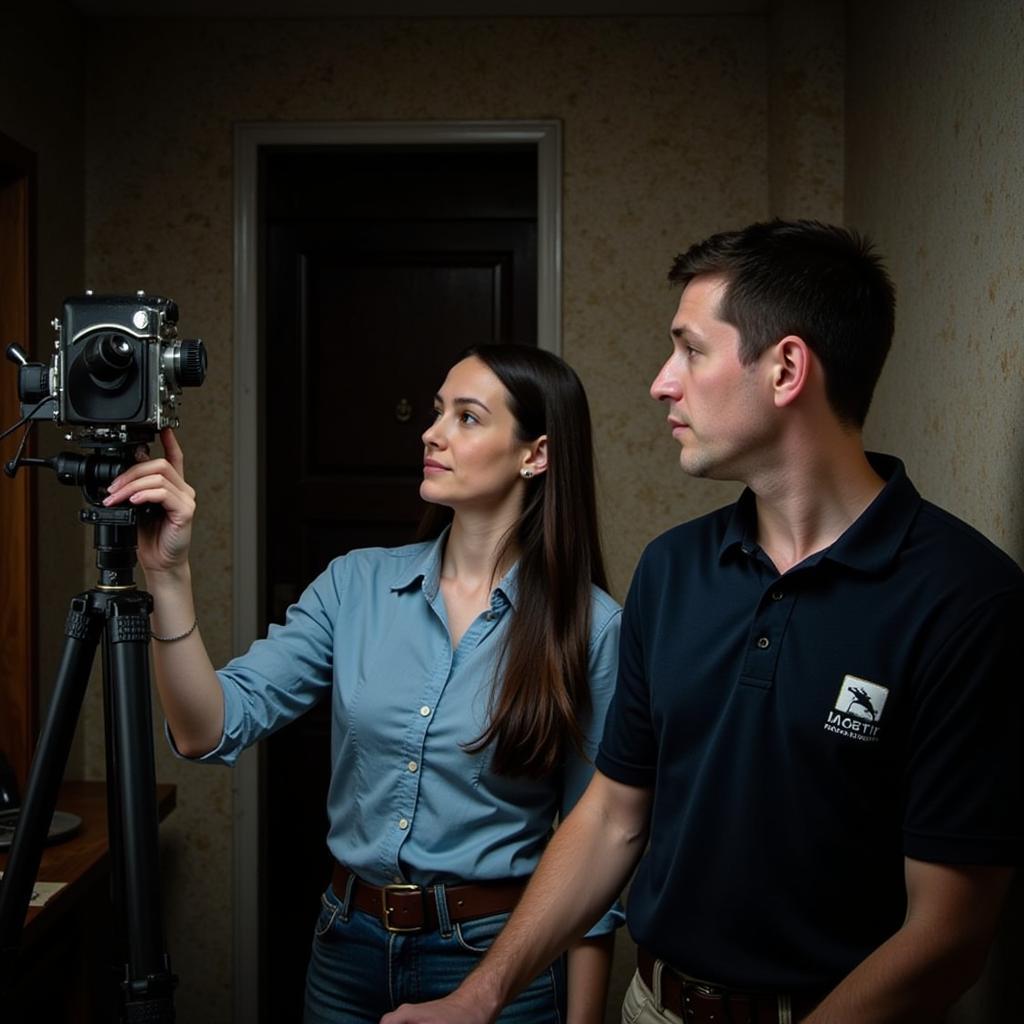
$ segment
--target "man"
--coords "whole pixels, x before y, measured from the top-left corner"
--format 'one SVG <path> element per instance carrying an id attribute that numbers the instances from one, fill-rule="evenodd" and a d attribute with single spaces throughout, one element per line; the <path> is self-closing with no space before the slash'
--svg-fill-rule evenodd
<path id="1" fill-rule="evenodd" d="M 387 1014 L 382 1024 L 482 1024 L 495 1020 L 504 1001 L 597 918 L 639 864 L 630 894 L 627 922 L 639 948 L 639 970 L 625 998 L 624 1022 L 933 1022 L 979 976 L 1023 840 L 1020 820 L 1022 691 L 1012 641 L 1024 618 L 1024 573 L 976 531 L 920 498 L 897 459 L 865 454 L 861 430 L 893 331 L 893 287 L 869 246 L 847 231 L 810 222 L 775 222 L 714 236 L 677 258 L 669 278 L 684 288 L 671 329 L 673 350 L 650 390 L 664 404 L 685 472 L 747 485 L 737 504 L 671 530 L 646 548 L 624 609 L 618 684 L 590 788 L 554 837 L 518 909 L 480 967 L 448 999 Z"/>

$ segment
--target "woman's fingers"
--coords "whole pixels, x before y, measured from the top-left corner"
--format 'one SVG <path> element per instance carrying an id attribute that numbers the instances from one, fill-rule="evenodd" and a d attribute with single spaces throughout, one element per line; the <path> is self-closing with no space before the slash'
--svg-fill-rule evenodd
<path id="1" fill-rule="evenodd" d="M 133 504 L 149 503 L 163 506 L 166 511 L 171 513 L 189 508 L 187 504 L 180 501 L 180 496 L 166 487 L 156 486 L 151 488 L 134 491 L 126 500 Z M 106 501 L 110 501 L 109 497 Z"/>
<path id="2" fill-rule="evenodd" d="M 155 463 L 147 463 L 150 472 L 140 476 L 125 473 L 108 486 L 108 496 L 103 500 L 104 505 L 120 504 L 126 501 L 133 503 L 148 502 L 163 505 L 168 511 L 191 512 L 195 508 L 194 490 L 182 481 L 178 484 L 167 475 L 160 471 L 154 472 Z"/>
<path id="3" fill-rule="evenodd" d="M 171 487 L 194 498 L 195 492 L 168 460 L 161 458 L 137 464 L 119 475 L 107 485 L 107 490 L 109 495 L 125 492 L 138 487 L 140 482 L 157 475 L 166 480 Z M 123 497 L 116 500 L 124 500 Z"/>
<path id="4" fill-rule="evenodd" d="M 184 463 L 183 452 L 172 429 L 168 427 L 161 430 L 160 437 L 166 458 L 182 479 L 184 479 Z"/>

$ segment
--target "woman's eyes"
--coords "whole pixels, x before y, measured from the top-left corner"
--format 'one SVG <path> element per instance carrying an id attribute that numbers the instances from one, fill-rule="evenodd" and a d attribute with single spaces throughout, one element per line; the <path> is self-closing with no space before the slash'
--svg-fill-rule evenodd
<path id="1" fill-rule="evenodd" d="M 469 424 L 477 424 L 481 421 L 471 412 L 465 410 L 459 413 L 458 419 L 460 423 Z M 436 422 L 443 414 L 443 409 L 435 408 L 432 414 L 431 423 Z"/>

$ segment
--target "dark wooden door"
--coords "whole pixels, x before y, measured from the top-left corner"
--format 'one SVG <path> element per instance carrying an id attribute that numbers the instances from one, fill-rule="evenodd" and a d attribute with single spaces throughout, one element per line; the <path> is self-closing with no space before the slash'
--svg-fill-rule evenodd
<path id="1" fill-rule="evenodd" d="M 266 152 L 261 165 L 265 261 L 262 361 L 266 505 L 264 613 L 266 622 L 282 621 L 285 608 L 332 557 L 357 547 L 410 542 L 421 514 L 422 433 L 432 412 L 433 398 L 456 354 L 470 344 L 515 341 L 536 344 L 536 151 L 531 147 L 420 147 Z M 329 772 L 329 701 L 266 741 L 264 1005 L 268 1022 L 300 1020 L 305 968 L 320 894 L 330 875 L 325 805 Z"/>
<path id="2" fill-rule="evenodd" d="M 0 609 L 0 735 L 0 756 L 13 770 L 19 794 L 23 794 L 38 732 L 34 534 L 35 524 L 33 470 L 22 468 L 14 479 L 0 478 L 0 575 L 5 593 Z M 31 358 L 48 359 L 48 353 L 33 352 L 32 325 L 33 215 L 35 156 L 7 137 L 0 134 L 0 347 L 16 340 Z M 4 359 L 0 371 L 0 429 L 8 428 L 20 419 L 16 365 Z M 3 442 L 0 459 L 5 462 L 13 456 L 20 440 L 20 430 Z"/>

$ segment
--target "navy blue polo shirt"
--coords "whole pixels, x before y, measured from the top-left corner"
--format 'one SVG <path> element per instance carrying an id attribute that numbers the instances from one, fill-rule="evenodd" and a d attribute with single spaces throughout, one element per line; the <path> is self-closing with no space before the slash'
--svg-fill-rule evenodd
<path id="1" fill-rule="evenodd" d="M 756 543 L 756 507 L 749 491 L 734 505 L 680 526 L 652 541 L 641 558 L 624 608 L 617 690 L 608 714 L 596 766 L 614 781 L 653 788 L 650 842 L 629 892 L 627 923 L 636 942 L 688 974 L 736 987 L 817 990 L 833 986 L 901 925 L 906 910 L 903 857 L 953 864 L 1014 864 L 1022 854 L 1022 687 L 1017 648 L 1024 624 L 1024 575 L 1016 564 L 971 527 L 921 498 L 897 459 L 872 455 L 872 464 L 887 482 L 878 497 L 835 543 L 780 576 Z"/>

